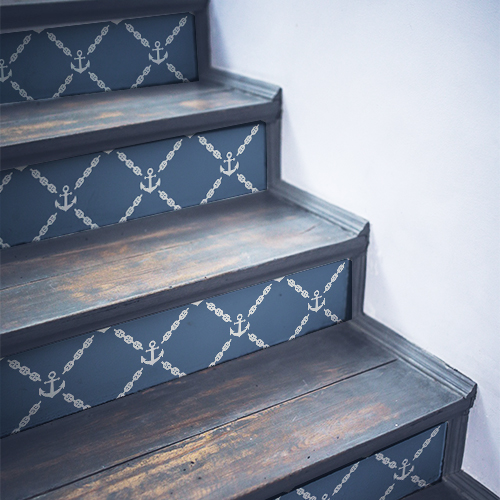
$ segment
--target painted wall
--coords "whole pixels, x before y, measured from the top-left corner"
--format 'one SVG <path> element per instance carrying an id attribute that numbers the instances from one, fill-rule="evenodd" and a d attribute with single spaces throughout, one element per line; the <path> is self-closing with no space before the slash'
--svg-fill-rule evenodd
<path id="1" fill-rule="evenodd" d="M 365 311 L 477 381 L 480 390 L 471 417 L 463 469 L 500 495 L 500 339 L 500 201 L 499 134 L 499 2 L 491 0 L 315 0 L 211 0 L 213 59 L 214 66 L 278 84 L 284 89 L 283 158 L 284 178 L 293 184 L 370 220 L 372 227 Z"/>

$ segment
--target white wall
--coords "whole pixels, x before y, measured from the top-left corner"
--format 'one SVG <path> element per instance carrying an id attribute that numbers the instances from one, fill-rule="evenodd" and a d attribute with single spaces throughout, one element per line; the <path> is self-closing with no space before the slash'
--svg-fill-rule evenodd
<path id="1" fill-rule="evenodd" d="M 480 393 L 471 416 L 463 469 L 500 495 L 500 275 L 499 44 L 499 0 L 211 0 L 213 65 L 280 85 L 284 89 L 283 164 L 285 180 L 368 219 L 372 227 L 365 311 L 477 381 Z"/>

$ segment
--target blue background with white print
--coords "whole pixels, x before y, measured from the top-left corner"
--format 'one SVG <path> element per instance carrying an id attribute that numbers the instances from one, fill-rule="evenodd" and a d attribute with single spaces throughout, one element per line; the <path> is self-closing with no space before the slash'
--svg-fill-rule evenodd
<path id="1" fill-rule="evenodd" d="M 351 262 L 346 260 L 315 268 L 187 305 L 117 325 L 4 358 L 0 361 L 1 389 L 1 435 L 5 436 L 16 430 L 23 430 L 78 411 L 88 405 L 93 406 L 115 399 L 121 394 L 129 394 L 155 385 L 249 353 L 349 319 L 351 312 L 350 282 L 351 278 Z M 39 392 L 50 393 L 49 375 L 55 371 L 54 395 L 44 395 Z M 238 317 L 241 313 L 241 331 L 250 326 L 240 337 L 230 334 L 239 330 Z M 142 361 L 151 361 L 150 342 L 155 342 L 153 365 Z M 317 303 L 314 297 L 316 290 L 321 298 Z"/>
<path id="2" fill-rule="evenodd" d="M 1 103 L 6 103 L 124 89 L 198 80 L 194 16 L 190 14 L 171 15 L 44 29 L 39 33 L 34 31 L 0 34 L 0 57 L 4 62 L 3 79 L 0 83 Z M 81 73 L 71 67 L 80 68 L 77 56 L 81 49 L 83 58 L 80 67 L 90 66 Z M 158 65 L 150 59 L 161 60 L 165 56 L 165 49 L 169 55 Z M 160 43 L 160 59 L 155 49 L 156 42 Z M 56 37 L 53 42 L 49 37 Z M 103 88 L 98 85 L 101 80 Z"/>

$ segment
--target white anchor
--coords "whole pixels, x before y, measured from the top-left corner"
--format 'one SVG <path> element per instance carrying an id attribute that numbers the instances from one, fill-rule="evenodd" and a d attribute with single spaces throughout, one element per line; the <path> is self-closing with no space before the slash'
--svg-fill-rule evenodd
<path id="1" fill-rule="evenodd" d="M 244 330 L 241 330 L 242 323 L 246 321 L 245 319 L 244 321 L 242 314 L 238 314 L 237 319 L 238 321 L 233 324 L 238 324 L 238 332 L 234 332 L 231 327 L 230 330 L 230 334 L 235 336 L 240 337 L 249 329 L 250 325 L 248 322 Z"/>
<path id="2" fill-rule="evenodd" d="M 60 205 L 58 201 L 56 199 L 55 204 L 55 206 L 60 209 L 64 211 L 66 211 L 70 208 L 76 203 L 77 199 L 76 195 L 70 204 L 68 204 L 68 196 L 72 195 L 73 193 L 69 191 L 69 187 L 70 186 L 66 185 L 63 188 L 63 194 L 59 195 L 60 197 L 64 197 L 64 205 Z"/>
<path id="3" fill-rule="evenodd" d="M 325 304 L 325 300 L 324 298 L 321 304 L 322 305 L 318 305 L 319 299 L 321 299 L 323 297 L 319 295 L 319 291 L 317 289 L 314 293 L 314 298 L 311 299 L 316 301 L 316 303 L 315 307 L 311 307 L 310 303 L 309 305 L 308 303 L 308 310 L 315 311 L 313 312 L 318 312 Z"/>
<path id="4" fill-rule="evenodd" d="M 145 191 L 151 194 L 161 183 L 161 179 L 158 179 L 157 183 L 153 186 L 152 183 L 152 179 L 157 176 L 153 174 L 153 169 L 149 168 L 147 172 L 149 176 L 145 176 L 145 179 L 148 179 L 148 183 L 149 185 L 147 188 L 141 181 L 140 186 L 140 188 Z"/>
<path id="5" fill-rule="evenodd" d="M 155 359 L 154 354 L 155 350 L 159 349 L 159 347 L 156 347 L 156 343 L 153 339 L 149 344 L 150 349 L 146 350 L 146 352 L 151 352 L 151 358 L 150 360 L 146 360 L 142 355 L 141 358 L 141 363 L 147 364 L 150 365 L 154 365 L 164 354 L 164 350 L 162 349 L 160 354 Z"/>
<path id="6" fill-rule="evenodd" d="M 2 59 L 0 59 L 0 69 L 1 73 L 0 82 L 4 82 L 9 78 L 12 76 L 12 70 L 9 70 L 9 72 L 6 77 L 4 74 L 4 70 L 8 68 L 9 67 L 4 65 L 4 60 Z"/>
<path id="7" fill-rule="evenodd" d="M 149 59 L 155 63 L 159 65 L 160 64 L 168 57 L 168 53 L 166 50 L 163 58 L 160 58 L 160 51 L 165 49 L 160 47 L 160 42 L 156 40 L 155 45 L 155 49 L 152 49 L 157 52 L 156 60 L 150 53 L 149 55 Z"/>
<path id="8" fill-rule="evenodd" d="M 410 462 L 406 459 L 404 459 L 402 463 L 402 467 L 398 468 L 401 470 L 402 468 L 402 474 L 403 475 L 399 476 L 395 473 L 394 474 L 394 479 L 397 480 L 403 480 L 407 478 L 411 473 L 414 469 L 413 465 L 410 470 L 406 473 L 406 469 Z"/>
<path id="9" fill-rule="evenodd" d="M 228 160 L 224 160 L 224 163 L 228 163 L 228 167 L 227 170 L 224 170 L 223 166 L 220 166 L 220 172 L 223 173 L 228 176 L 232 175 L 239 167 L 239 163 L 238 161 L 233 169 L 231 169 L 231 162 L 236 160 L 234 159 L 236 158 L 232 158 L 232 153 L 228 152 L 226 156 Z"/>
<path id="10" fill-rule="evenodd" d="M 51 371 L 48 376 L 49 380 L 43 383 L 46 384 L 50 384 L 50 392 L 44 392 L 41 387 L 39 390 L 39 395 L 47 397 L 52 398 L 60 392 L 65 386 L 65 381 L 63 381 L 58 390 L 54 391 L 54 383 L 59 380 L 61 379 L 59 378 L 55 378 L 56 376 L 56 372 L 52 371 Z"/>
<path id="11" fill-rule="evenodd" d="M 78 57 L 74 58 L 75 60 L 78 59 L 79 63 L 79 67 L 75 67 L 73 63 L 71 63 L 71 68 L 75 71 L 82 73 L 87 70 L 90 65 L 90 61 L 87 61 L 86 67 L 82 67 L 82 59 L 85 59 L 86 57 L 82 55 L 82 51 L 78 49 L 77 54 Z"/>

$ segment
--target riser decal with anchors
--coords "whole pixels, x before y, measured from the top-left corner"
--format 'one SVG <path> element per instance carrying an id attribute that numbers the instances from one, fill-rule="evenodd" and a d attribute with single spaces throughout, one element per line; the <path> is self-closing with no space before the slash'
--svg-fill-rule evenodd
<path id="1" fill-rule="evenodd" d="M 300 487 L 295 490 L 275 499 L 276 500 L 398 500 L 439 480 L 442 472 L 442 466 L 447 424 L 445 423 L 372 455 L 353 464 Z"/>
<path id="2" fill-rule="evenodd" d="M 49 421 L 197 371 L 341 322 L 351 319 L 351 261 L 345 260 L 307 270 L 187 305 L 144 317 L 4 358 L 0 361 L 2 418 L 1 423 L 2 435 L 8 435 Z"/>
<path id="3" fill-rule="evenodd" d="M 196 41 L 194 15 L 188 13 L 164 16 L 114 21 L 2 34 L 0 38 L 0 83 L 2 103 L 9 103 L 107 91 L 185 82 L 198 80 Z"/>
<path id="4" fill-rule="evenodd" d="M 0 188 L 0 201 L 3 209 L 0 215 L 0 243 L 3 248 L 68 234 L 156 214 L 261 191 L 267 189 L 266 154 L 266 124 L 259 122 L 134 146 L 14 169 L 2 172 Z"/>

